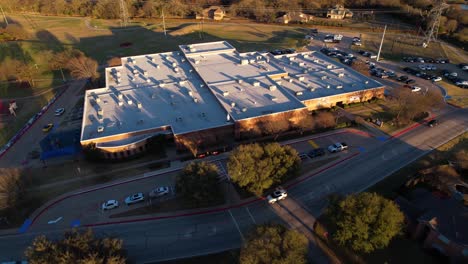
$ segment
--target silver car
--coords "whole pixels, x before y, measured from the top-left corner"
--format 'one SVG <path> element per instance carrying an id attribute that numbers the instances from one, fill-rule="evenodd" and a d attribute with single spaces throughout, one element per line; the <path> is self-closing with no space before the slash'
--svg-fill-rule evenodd
<path id="1" fill-rule="evenodd" d="M 129 196 L 125 199 L 125 203 L 128 205 L 144 201 L 144 197 L 143 193 L 137 193 Z"/>

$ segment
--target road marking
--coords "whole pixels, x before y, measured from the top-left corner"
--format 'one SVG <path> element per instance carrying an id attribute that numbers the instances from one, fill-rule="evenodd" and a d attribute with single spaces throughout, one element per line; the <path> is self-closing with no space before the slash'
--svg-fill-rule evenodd
<path id="1" fill-rule="evenodd" d="M 62 220 L 63 218 L 64 217 L 59 217 L 59 218 L 52 220 L 48 221 L 48 224 L 54 224 Z"/>
<path id="2" fill-rule="evenodd" d="M 308 143 L 315 149 L 319 148 L 318 144 L 316 144 L 313 140 L 309 140 Z"/>
<path id="3" fill-rule="evenodd" d="M 256 222 L 248 207 L 245 207 L 252 220 L 255 225 L 256 223 Z"/>
<path id="4" fill-rule="evenodd" d="M 18 232 L 21 233 L 25 233 L 29 228 L 32 222 L 31 219 L 26 219 L 23 224 L 20 228 Z"/>
<path id="5" fill-rule="evenodd" d="M 224 168 L 224 167 L 220 161 L 212 161 L 211 163 L 215 165 L 218 169 L 219 175 L 218 177 L 219 181 L 223 181 L 226 180 L 230 181 L 230 177 L 229 176 Z"/>
<path id="6" fill-rule="evenodd" d="M 366 149 L 363 147 L 358 147 L 358 150 L 361 152 L 366 152 Z"/>
<path id="7" fill-rule="evenodd" d="M 375 138 L 383 142 L 387 140 L 389 138 L 385 136 L 379 136 Z"/>
<path id="8" fill-rule="evenodd" d="M 229 213 L 231 217 L 232 218 L 235 225 L 241 237 L 242 241 L 245 241 L 245 239 L 239 227 L 237 222 L 234 217 L 231 211 L 232 210 L 228 210 Z"/>
<path id="9" fill-rule="evenodd" d="M 72 228 L 80 226 L 80 221 L 81 220 L 77 219 L 71 222 L 71 226 Z"/>

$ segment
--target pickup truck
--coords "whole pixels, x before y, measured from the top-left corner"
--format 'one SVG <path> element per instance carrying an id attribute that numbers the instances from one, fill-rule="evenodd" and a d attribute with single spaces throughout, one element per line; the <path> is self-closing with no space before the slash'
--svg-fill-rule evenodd
<path id="1" fill-rule="evenodd" d="M 329 152 L 334 153 L 340 152 L 345 150 L 348 149 L 348 145 L 346 143 L 342 142 L 343 143 L 336 143 L 332 145 L 331 144 L 328 148 Z"/>

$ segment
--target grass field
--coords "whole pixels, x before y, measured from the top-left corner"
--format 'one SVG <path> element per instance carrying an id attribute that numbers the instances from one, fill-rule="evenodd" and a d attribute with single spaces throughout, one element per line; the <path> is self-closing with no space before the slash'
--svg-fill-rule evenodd
<path id="1" fill-rule="evenodd" d="M 468 107 L 468 89 L 463 89 L 452 84 L 445 82 L 440 82 L 440 85 L 446 90 L 448 94 L 451 98 L 447 100 L 450 103 L 464 108 Z"/>

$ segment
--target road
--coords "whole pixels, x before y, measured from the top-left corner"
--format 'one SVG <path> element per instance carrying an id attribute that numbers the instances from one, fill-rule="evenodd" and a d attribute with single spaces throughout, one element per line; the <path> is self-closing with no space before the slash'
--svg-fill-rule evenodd
<path id="1" fill-rule="evenodd" d="M 28 154 L 33 150 L 39 149 L 39 143 L 46 135 L 42 130 L 43 126 L 49 123 L 53 123 L 54 125 L 53 131 L 59 129 L 60 123 L 65 117 L 71 109 L 80 98 L 79 92 L 80 92 L 85 83 L 84 81 L 73 81 L 67 89 L 50 107 L 29 129 L 26 133 L 24 133 L 18 141 L 9 149 L 7 153 L 0 158 L 0 168 L 5 167 L 22 167 L 28 160 Z M 55 116 L 54 113 L 55 109 L 64 107 L 66 110 L 65 114 L 59 117 Z M 39 160 L 32 160 L 29 162 L 35 162 L 35 166 L 41 166 Z"/>
<path id="2" fill-rule="evenodd" d="M 397 138 L 389 139 L 377 148 L 369 149 L 350 160 L 314 176 L 290 188 L 288 200 L 272 206 L 263 201 L 260 201 L 237 208 L 199 215 L 195 215 L 166 219 L 150 220 L 130 223 L 95 226 L 94 231 L 99 235 L 114 235 L 123 239 L 130 258 L 139 263 L 146 263 L 212 253 L 239 247 L 244 240 L 247 233 L 255 224 L 266 222 L 279 222 L 287 225 L 291 223 L 279 213 L 276 207 L 286 207 L 291 215 L 309 213 L 311 217 L 320 215 L 326 204 L 325 198 L 328 194 L 337 192 L 344 194 L 361 191 L 379 181 L 400 168 L 405 166 L 438 146 L 468 130 L 468 114 L 466 109 L 457 109 L 452 108 L 439 116 L 440 125 L 431 129 L 426 126 L 420 126 Z M 60 237 L 64 230 L 60 229 L 42 232 L 32 232 L 20 235 L 12 235 L 0 237 L 0 255 L 4 258 L 21 258 L 22 252 L 36 235 L 44 234 L 52 238 Z M 290 203 L 297 204 L 291 208 Z M 300 219 L 305 217 L 296 216 Z"/>

